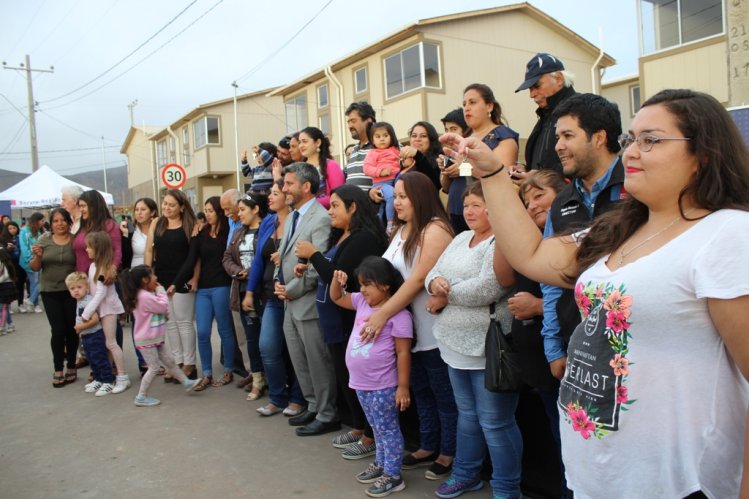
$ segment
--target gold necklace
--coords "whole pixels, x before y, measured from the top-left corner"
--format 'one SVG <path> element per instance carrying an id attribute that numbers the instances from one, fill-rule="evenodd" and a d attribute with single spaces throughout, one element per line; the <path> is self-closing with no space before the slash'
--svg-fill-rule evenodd
<path id="1" fill-rule="evenodd" d="M 623 264 L 623 260 L 630 254 L 651 240 L 660 235 L 677 223 L 682 218 L 681 214 L 672 221 L 667 225 L 657 232 L 647 238 L 632 248 L 628 251 L 625 251 L 625 246 L 623 245 L 620 253 L 619 264 L 620 268 Z M 690 210 L 683 214 L 685 219 L 691 210 Z"/>

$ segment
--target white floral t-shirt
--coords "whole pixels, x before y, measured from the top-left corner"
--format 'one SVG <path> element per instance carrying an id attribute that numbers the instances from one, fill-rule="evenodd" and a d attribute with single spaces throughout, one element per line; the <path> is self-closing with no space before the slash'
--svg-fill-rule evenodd
<path id="1" fill-rule="evenodd" d="M 583 318 L 570 339 L 566 371 L 560 389 L 562 451 L 569 486 L 577 498 L 682 498 L 701 489 L 709 497 L 737 497 L 741 470 L 745 421 L 749 399 L 749 385 L 732 362 L 707 310 L 707 298 L 729 299 L 749 294 L 749 213 L 724 209 L 709 216 L 651 254 L 611 272 L 604 257 L 581 275 L 574 292 Z"/>

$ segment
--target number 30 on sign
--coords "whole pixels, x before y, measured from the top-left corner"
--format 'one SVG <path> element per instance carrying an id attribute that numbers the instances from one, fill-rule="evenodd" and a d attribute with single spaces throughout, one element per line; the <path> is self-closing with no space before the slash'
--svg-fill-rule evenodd
<path id="1" fill-rule="evenodd" d="M 166 188 L 173 189 L 179 189 L 186 183 L 186 173 L 184 167 L 178 164 L 174 163 L 165 165 L 161 174 L 161 179 Z"/>

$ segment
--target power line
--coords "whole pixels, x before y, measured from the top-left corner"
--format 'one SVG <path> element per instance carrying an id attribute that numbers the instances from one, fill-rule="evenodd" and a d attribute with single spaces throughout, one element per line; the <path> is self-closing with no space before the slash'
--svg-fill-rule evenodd
<path id="1" fill-rule="evenodd" d="M 19 128 L 16 133 L 2 152 L 0 152 L 0 157 L 7 154 L 9 150 L 13 147 L 20 137 L 21 133 L 25 127 L 26 123 L 26 120 L 24 120 Z"/>
<path id="2" fill-rule="evenodd" d="M 73 90 L 61 95 L 41 102 L 52 102 L 64 98 L 90 85 L 104 76 L 121 64 L 153 39 L 163 31 L 198 1 L 194 0 L 189 4 L 155 33 L 112 66 L 91 80 Z"/>
<path id="3" fill-rule="evenodd" d="M 30 31 L 30 29 L 37 16 L 42 9 L 46 3 L 46 0 L 40 4 L 38 8 L 33 15 L 31 19 L 26 27 L 22 32 L 21 36 L 14 45 L 12 49 L 7 53 L 12 54 L 20 43 L 26 36 Z"/>
<path id="4" fill-rule="evenodd" d="M 308 26 L 334 1 L 332 0 L 328 0 L 318 12 L 311 18 L 293 35 L 276 50 L 258 64 L 236 80 L 237 83 L 242 81 L 248 78 L 258 71 L 260 68 L 272 59 L 285 48 Z"/>
<path id="5" fill-rule="evenodd" d="M 225 0 L 218 0 L 217 2 L 187 26 L 143 58 L 127 69 L 110 80 L 87 93 L 75 98 L 72 100 L 62 104 L 49 108 L 49 110 L 64 107 L 80 100 L 97 92 L 126 74 L 139 65 L 144 62 L 194 25 Z"/>
<path id="6" fill-rule="evenodd" d="M 49 112 L 39 109 L 38 111 L 51 119 L 64 126 L 70 129 L 86 136 L 94 139 L 98 141 L 101 140 L 101 135 L 97 136 L 84 131 L 70 125 L 64 122 L 53 116 Z M 119 142 L 110 138 L 109 138 L 105 139 L 111 142 Z"/>
<path id="7" fill-rule="evenodd" d="M 101 147 L 87 147 L 85 148 L 79 148 L 59 149 L 39 151 L 40 154 L 45 154 L 63 152 L 69 152 L 90 151 L 92 150 L 97 152 L 101 150 Z M 23 152 L 9 152 L 5 154 L 14 154 L 18 155 L 23 154 L 29 154 L 29 152 L 21 151 Z M 106 149 L 121 148 L 117 145 L 112 145 L 110 146 L 105 146 Z"/>

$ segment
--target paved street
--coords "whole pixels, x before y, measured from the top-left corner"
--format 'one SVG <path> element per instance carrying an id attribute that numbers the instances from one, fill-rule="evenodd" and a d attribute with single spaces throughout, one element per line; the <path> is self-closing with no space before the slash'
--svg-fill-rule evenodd
<path id="1" fill-rule="evenodd" d="M 256 402 L 245 401 L 245 393 L 233 386 L 214 388 L 188 396 L 178 385 L 166 384 L 158 376 L 149 393 L 163 401 L 155 408 L 137 408 L 132 404 L 139 380 L 128 327 L 125 331 L 125 358 L 134 386 L 122 394 L 98 398 L 82 391 L 89 369 L 80 369 L 78 382 L 59 389 L 52 388 L 52 359 L 49 343 L 49 327 L 45 314 L 14 314 L 17 332 L 0 338 L 0 375 L 3 399 L 0 409 L 0 498 L 14 498 L 221 497 L 275 498 L 280 497 L 342 498 L 364 497 L 364 487 L 352 478 L 371 461 L 345 461 L 329 443 L 332 435 L 304 438 L 296 437 L 282 414 L 262 419 L 254 409 L 267 402 L 267 396 Z M 431 498 L 438 483 L 425 480 L 422 470 L 403 471 L 407 489 L 391 497 Z M 468 496 L 476 499 L 491 497 L 487 483 L 482 491 Z M 214 357 L 218 357 L 217 341 L 214 333 Z"/>

